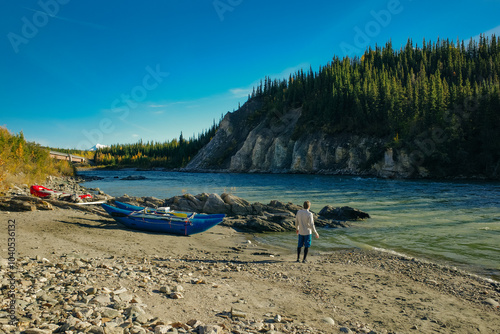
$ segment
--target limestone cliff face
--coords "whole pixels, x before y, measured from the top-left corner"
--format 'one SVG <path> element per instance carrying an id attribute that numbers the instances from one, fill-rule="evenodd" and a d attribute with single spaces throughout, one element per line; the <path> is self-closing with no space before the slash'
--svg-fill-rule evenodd
<path id="1" fill-rule="evenodd" d="M 425 176 L 426 170 L 413 166 L 410 159 L 405 152 L 398 152 L 386 148 L 384 139 L 357 136 L 353 135 L 340 135 L 334 136 L 319 132 L 312 134 L 305 134 L 294 140 L 292 136 L 301 114 L 301 108 L 293 109 L 283 114 L 274 113 L 270 118 L 269 115 L 252 127 L 249 120 L 262 105 L 257 101 L 252 99 L 236 112 L 227 114 L 221 123 L 219 130 L 209 144 L 204 147 L 190 162 L 185 169 L 191 171 L 255 172 L 270 173 L 314 173 L 356 175 L 369 175 L 383 177 L 396 177 Z"/>
<path id="2" fill-rule="evenodd" d="M 294 148 L 294 142 L 291 137 L 296 124 L 300 116 L 300 109 L 294 109 L 271 122 L 263 121 L 250 131 L 235 153 L 230 159 L 228 170 L 238 172 L 288 172 L 293 158 Z"/>

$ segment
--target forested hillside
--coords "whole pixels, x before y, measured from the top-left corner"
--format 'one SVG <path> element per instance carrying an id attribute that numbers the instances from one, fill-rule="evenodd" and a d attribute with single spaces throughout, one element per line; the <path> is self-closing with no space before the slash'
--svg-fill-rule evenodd
<path id="1" fill-rule="evenodd" d="M 366 171 L 374 163 L 384 158 L 384 150 L 394 148 L 394 159 L 398 161 L 398 154 L 405 154 L 409 163 L 424 167 L 435 177 L 459 176 L 476 176 L 499 177 L 500 165 L 500 37 L 481 36 L 479 40 L 461 41 L 440 40 L 419 44 L 409 40 L 403 48 L 395 49 L 390 41 L 384 47 L 372 46 L 359 58 L 337 57 L 317 70 L 299 71 L 284 79 L 265 78 L 253 91 L 245 105 L 231 116 L 232 123 L 236 120 L 245 133 L 258 126 L 275 130 L 264 132 L 268 135 L 292 119 L 288 113 L 292 110 L 300 110 L 300 117 L 294 126 L 290 144 L 283 144 L 287 137 L 280 138 L 284 159 L 296 159 L 293 142 L 320 135 L 346 138 L 350 136 L 377 139 L 377 148 L 367 148 Z M 216 135 L 218 124 L 195 138 L 174 140 L 163 143 L 140 143 L 116 146 L 98 151 L 95 162 L 108 165 L 176 168 L 184 166 Z M 219 147 L 216 158 L 206 151 L 203 158 L 212 169 L 227 168 L 230 160 L 244 145 L 244 138 L 237 139 L 230 136 L 230 143 L 225 139 L 217 142 Z M 273 158 L 274 165 L 285 171 L 286 166 Z M 257 166 L 260 162 L 248 161 L 243 164 Z M 245 150 L 249 150 L 250 142 L 246 143 Z M 238 171 L 244 171 L 246 167 L 240 166 Z M 380 149 L 380 140 L 386 144 Z M 214 165 L 214 161 L 219 161 L 220 167 Z M 322 168 L 329 168 L 322 163 Z"/>
<path id="2" fill-rule="evenodd" d="M 356 134 L 387 139 L 387 147 L 404 148 L 409 151 L 427 146 L 425 165 L 435 172 L 446 175 L 475 174 L 496 175 L 500 170 L 500 91 L 499 85 L 500 65 L 500 38 L 481 36 L 480 41 L 470 40 L 467 44 L 463 41 L 440 40 L 416 45 L 410 39 L 402 49 L 394 50 L 390 41 L 383 47 L 369 48 L 361 58 L 335 58 L 316 72 L 311 69 L 307 74 L 300 70 L 286 80 L 271 80 L 267 78 L 255 89 L 250 98 L 259 97 L 264 98 L 266 106 L 248 118 L 249 124 L 255 124 L 266 116 L 271 122 L 279 122 L 280 117 L 286 110 L 302 106 L 303 111 L 295 130 L 294 139 L 320 131 L 329 134 Z"/>

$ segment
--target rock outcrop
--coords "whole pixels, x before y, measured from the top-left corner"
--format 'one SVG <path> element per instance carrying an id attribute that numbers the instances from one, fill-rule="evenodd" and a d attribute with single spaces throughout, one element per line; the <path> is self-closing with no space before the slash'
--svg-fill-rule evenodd
<path id="1" fill-rule="evenodd" d="M 237 111 L 225 115 L 215 136 L 190 162 L 185 168 L 186 171 L 207 171 L 277 173 L 315 173 L 353 175 L 365 175 L 383 177 L 394 177 L 427 176 L 428 172 L 421 165 L 421 160 L 410 154 L 386 148 L 386 140 L 378 138 L 345 134 L 333 136 L 320 131 L 313 134 L 307 133 L 298 136 L 296 130 L 303 108 L 291 109 L 284 113 L 272 112 L 255 120 L 263 104 L 257 99 L 251 99 Z"/>
<path id="2" fill-rule="evenodd" d="M 149 197 L 140 198 L 127 196 L 116 198 L 117 201 L 130 203 L 135 205 L 153 207 L 169 207 L 173 210 L 206 213 L 223 213 L 227 215 L 221 225 L 230 226 L 238 230 L 254 232 L 282 232 L 295 230 L 294 222 L 296 213 L 303 207 L 290 203 L 285 203 L 275 200 L 267 204 L 257 202 L 251 203 L 232 194 L 224 193 L 222 195 L 202 193 L 195 196 L 188 194 L 173 197 L 165 200 Z M 314 212 L 315 226 L 336 228 L 349 226 L 348 221 L 359 220 L 369 218 L 368 214 L 356 209 L 348 207 L 335 208 L 330 205 L 321 210 L 319 215 Z"/>

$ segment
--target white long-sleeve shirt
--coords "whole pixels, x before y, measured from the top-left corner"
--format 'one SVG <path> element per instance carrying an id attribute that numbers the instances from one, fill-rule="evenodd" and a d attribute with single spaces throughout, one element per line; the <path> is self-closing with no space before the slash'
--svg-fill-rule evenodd
<path id="1" fill-rule="evenodd" d="M 315 228 L 313 214 L 307 209 L 302 209 L 297 212 L 295 222 L 295 226 L 297 230 L 298 230 L 300 235 L 308 235 L 313 233 L 311 232 L 317 233 L 316 229 Z"/>

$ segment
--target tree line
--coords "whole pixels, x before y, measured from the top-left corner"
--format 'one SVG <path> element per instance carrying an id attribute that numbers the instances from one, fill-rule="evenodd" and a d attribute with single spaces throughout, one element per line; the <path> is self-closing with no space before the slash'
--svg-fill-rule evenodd
<path id="1" fill-rule="evenodd" d="M 185 139 L 181 131 L 179 138 L 164 142 L 150 141 L 145 142 L 141 141 L 131 144 L 115 144 L 108 147 L 97 150 L 94 157 L 95 163 L 98 165 L 123 167 L 132 166 L 146 168 L 160 167 L 165 168 L 179 168 L 185 166 L 194 155 L 211 140 L 217 131 L 219 124 L 214 121 L 210 128 L 195 136 Z"/>
<path id="2" fill-rule="evenodd" d="M 383 47 L 368 48 L 361 57 L 334 57 L 331 62 L 315 71 L 299 71 L 282 80 L 266 78 L 255 88 L 249 98 L 263 98 L 266 105 L 248 118 L 249 125 L 266 118 L 279 123 L 279 116 L 291 108 L 302 107 L 302 114 L 294 133 L 294 138 L 320 131 L 327 134 L 349 133 L 387 139 L 387 147 L 403 148 L 409 151 L 417 149 L 425 142 L 432 141 L 432 149 L 426 152 L 425 165 L 437 175 L 480 174 L 491 176 L 500 173 L 500 81 L 500 37 L 481 35 L 478 41 L 472 39 L 468 42 L 439 39 L 435 42 L 423 42 L 421 46 L 415 45 L 410 38 L 405 46 L 396 51 L 390 41 Z"/>

